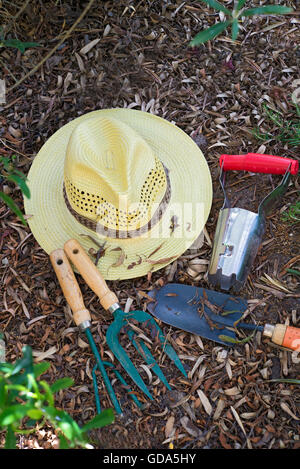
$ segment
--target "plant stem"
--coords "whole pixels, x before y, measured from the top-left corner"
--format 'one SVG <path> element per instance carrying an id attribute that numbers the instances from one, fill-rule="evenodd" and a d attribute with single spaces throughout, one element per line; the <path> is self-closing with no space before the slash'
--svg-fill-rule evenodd
<path id="1" fill-rule="evenodd" d="M 11 87 L 7 90 L 8 93 L 17 87 L 24 81 L 37 71 L 53 54 L 58 48 L 68 37 L 76 27 L 77 25 L 83 18 L 92 6 L 95 1 L 96 0 L 90 0 L 88 4 L 82 13 L 72 26 L 67 32 L 64 36 L 50 52 L 30 71 L 16 83 Z"/>

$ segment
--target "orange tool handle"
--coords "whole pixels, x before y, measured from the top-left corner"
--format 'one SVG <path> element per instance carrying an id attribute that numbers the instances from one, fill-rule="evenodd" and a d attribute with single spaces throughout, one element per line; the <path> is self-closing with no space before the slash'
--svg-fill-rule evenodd
<path id="1" fill-rule="evenodd" d="M 110 291 L 103 277 L 97 268 L 82 247 L 77 240 L 71 239 L 65 243 L 64 248 L 67 255 L 71 261 L 80 273 L 88 285 L 94 292 L 99 298 L 102 306 L 105 310 L 109 310 L 110 307 L 115 304 L 118 304 L 118 299 L 114 293 Z"/>
<path id="2" fill-rule="evenodd" d="M 294 350 L 300 351 L 300 329 L 295 327 L 287 326 L 282 345 L 287 348 Z"/>
<path id="3" fill-rule="evenodd" d="M 300 329 L 295 327 L 284 325 L 278 324 L 274 326 L 274 331 L 272 337 L 272 341 L 277 344 L 290 349 L 300 351 Z"/>
<path id="4" fill-rule="evenodd" d="M 73 313 L 73 319 L 77 326 L 79 326 L 85 321 L 90 321 L 91 319 L 89 311 L 85 307 L 81 291 L 78 284 L 73 271 L 65 253 L 62 249 L 58 249 L 51 252 L 50 259 L 59 282 L 65 297 Z"/>

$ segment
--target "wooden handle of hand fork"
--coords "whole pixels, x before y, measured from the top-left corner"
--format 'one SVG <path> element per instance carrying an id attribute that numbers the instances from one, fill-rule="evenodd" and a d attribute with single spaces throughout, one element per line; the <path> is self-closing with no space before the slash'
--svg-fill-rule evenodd
<path id="1" fill-rule="evenodd" d="M 102 306 L 105 310 L 109 310 L 110 307 L 115 304 L 118 304 L 118 299 L 114 293 L 110 291 L 103 277 L 97 268 L 82 247 L 77 240 L 71 239 L 64 244 L 64 249 L 67 255 L 71 261 L 75 266 L 89 286 L 99 298 Z"/>
<path id="2" fill-rule="evenodd" d="M 73 271 L 65 253 L 62 249 L 58 249 L 50 253 L 50 259 L 61 287 L 63 291 L 65 297 L 69 305 L 72 310 L 74 320 L 77 326 L 79 326 L 86 321 L 90 321 L 91 319 L 89 311 L 85 307 L 81 291 L 80 289 Z"/>

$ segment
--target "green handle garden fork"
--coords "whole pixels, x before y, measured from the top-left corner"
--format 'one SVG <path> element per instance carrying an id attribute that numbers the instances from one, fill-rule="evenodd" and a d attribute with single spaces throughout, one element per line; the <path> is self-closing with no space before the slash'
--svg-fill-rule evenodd
<path id="1" fill-rule="evenodd" d="M 121 309 L 115 294 L 111 292 L 101 274 L 79 243 L 78 241 L 71 239 L 65 243 L 64 250 L 71 261 L 89 286 L 99 298 L 103 308 L 114 315 L 114 321 L 109 327 L 106 334 L 107 344 L 124 369 L 140 389 L 152 400 L 153 398 L 143 380 L 125 350 L 120 344 L 118 336 L 122 328 L 124 328 L 130 340 L 138 352 L 145 360 L 151 369 L 169 390 L 171 389 L 161 369 L 157 363 L 149 349 L 130 326 L 130 321 L 135 320 L 140 323 L 144 323 L 154 331 L 162 345 L 165 352 L 186 378 L 187 376 L 184 367 L 172 346 L 168 343 L 166 338 L 154 319 L 150 314 L 140 310 L 133 311 L 126 313 Z"/>

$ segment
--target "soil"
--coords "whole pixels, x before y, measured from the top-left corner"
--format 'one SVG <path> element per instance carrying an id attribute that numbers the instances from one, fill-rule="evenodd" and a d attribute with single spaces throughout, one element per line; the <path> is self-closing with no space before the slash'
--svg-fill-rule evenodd
<path id="1" fill-rule="evenodd" d="M 197 252 L 188 251 L 170 265 L 146 277 L 109 283 L 124 307 L 128 298 L 134 300 L 130 309 L 145 308 L 148 290 L 172 282 L 176 282 L 210 288 L 205 271 L 194 272 L 191 256 L 209 262 L 218 214 L 225 200 L 219 182 L 219 154 L 243 154 L 251 152 L 279 155 L 299 160 L 299 147 L 278 140 L 278 127 L 267 119 L 263 104 L 279 111 L 286 121 L 295 117 L 295 106 L 291 99 L 299 73 L 299 18 L 296 1 L 278 2 L 294 7 L 295 13 L 284 16 L 258 16 L 244 19 L 236 43 L 227 32 L 193 50 L 188 45 L 190 40 L 202 29 L 214 24 L 220 16 L 202 2 L 150 1 L 131 2 L 127 0 L 100 2 L 96 0 L 87 14 L 55 52 L 29 77 L 10 90 L 20 80 L 38 64 L 72 26 L 88 2 L 32 2 L 14 19 L 24 2 L 3 2 L 0 24 L 6 25 L 8 37 L 39 43 L 41 47 L 29 48 L 23 53 L 11 48 L 0 48 L 1 79 L 6 79 L 6 103 L 0 106 L 0 156 L 17 156 L 15 166 L 26 175 L 39 149 L 56 130 L 79 115 L 98 109 L 125 107 L 151 112 L 174 123 L 194 139 L 204 153 L 212 175 L 214 196 L 203 245 Z M 188 378 L 181 375 L 152 337 L 152 352 L 164 371 L 172 390 L 168 390 L 151 372 L 142 367 L 143 361 L 136 351 L 130 350 L 131 357 L 155 398 L 148 401 L 137 388 L 133 390 L 144 405 L 143 411 L 137 408 L 121 385 L 113 383 L 125 414 L 112 424 L 90 434 L 94 448 L 198 448 L 255 449 L 300 448 L 300 407 L 299 384 L 269 381 L 280 378 L 300 379 L 299 356 L 270 343 L 257 332 L 247 343 L 225 347 L 161 323 L 161 327 L 186 367 Z M 23 345 L 30 345 L 36 354 L 56 348 L 45 358 L 52 366 L 42 377 L 49 382 L 67 376 L 73 378 L 74 386 L 56 394 L 56 406 L 65 410 L 81 425 L 96 413 L 91 378 L 93 358 L 85 339 L 74 325 L 47 255 L 35 240 L 29 229 L 1 201 L 0 206 L 0 247 L 1 308 L 0 327 L 5 336 L 7 361 L 19 359 Z M 238 295 L 251 300 L 248 320 L 263 324 L 287 323 L 299 327 L 299 276 L 288 273 L 287 268 L 299 269 L 299 223 L 283 220 L 283 215 L 299 198 L 299 177 L 293 176 L 285 196 L 268 216 L 266 233 L 245 285 Z M 264 197 L 280 183 L 282 177 L 230 171 L 226 176 L 226 192 L 233 206 L 255 211 Z M 78 276 L 85 301 L 92 314 L 92 330 L 103 358 L 112 359 L 105 340 L 105 333 L 111 321 L 110 314 L 102 310 L 94 295 Z M 56 448 L 55 432 L 48 428 L 18 441 L 19 448 Z M 18 188 L 1 180 L 5 189 L 23 209 L 22 195 Z M 102 408 L 111 407 L 106 390 L 99 379 Z M 257 128 L 272 135 L 268 140 L 258 140 L 253 131 Z M 96 39 L 100 40 L 84 53 L 81 49 Z"/>

